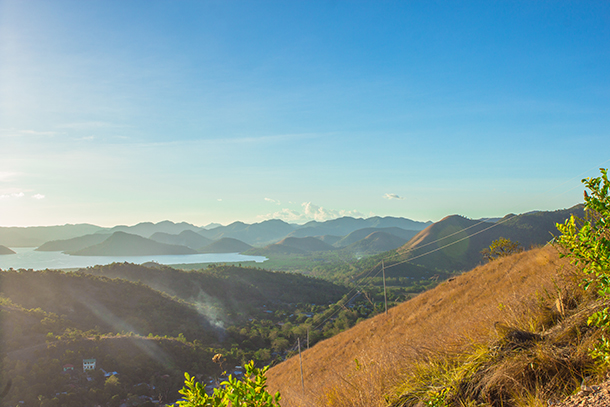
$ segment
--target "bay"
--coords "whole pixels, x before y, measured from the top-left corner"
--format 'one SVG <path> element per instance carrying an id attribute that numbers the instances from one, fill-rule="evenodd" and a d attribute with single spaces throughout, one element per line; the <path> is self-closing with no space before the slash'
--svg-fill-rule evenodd
<path id="1" fill-rule="evenodd" d="M 255 262 L 260 263 L 268 259 L 262 256 L 249 256 L 236 253 L 217 253 L 182 255 L 124 256 L 73 256 L 58 252 L 35 251 L 35 248 L 11 248 L 17 254 L 5 255 L 0 255 L 0 269 L 6 270 L 10 268 L 17 269 L 31 269 L 36 270 L 81 268 L 99 265 L 105 265 L 117 262 L 127 262 L 137 264 L 142 264 L 150 261 L 165 265 L 180 264 L 213 263 L 248 262 Z"/>

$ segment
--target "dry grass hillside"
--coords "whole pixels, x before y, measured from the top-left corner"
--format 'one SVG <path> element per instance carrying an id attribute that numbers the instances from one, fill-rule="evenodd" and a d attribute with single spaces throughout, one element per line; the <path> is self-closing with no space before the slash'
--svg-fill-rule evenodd
<path id="1" fill-rule="evenodd" d="M 500 259 L 463 274 L 392 309 L 388 313 L 360 323 L 353 328 L 318 344 L 302 354 L 305 390 L 302 386 L 298 355 L 271 369 L 268 374 L 270 389 L 282 393 L 282 406 L 386 406 L 392 403 L 400 406 L 400 388 L 429 352 L 440 353 L 464 347 L 477 342 L 481 338 L 499 337 L 497 322 L 526 329 L 529 322 L 532 330 L 545 330 L 540 321 L 527 321 L 528 312 L 545 302 L 550 305 L 572 267 L 560 258 L 555 248 L 547 246 Z"/>

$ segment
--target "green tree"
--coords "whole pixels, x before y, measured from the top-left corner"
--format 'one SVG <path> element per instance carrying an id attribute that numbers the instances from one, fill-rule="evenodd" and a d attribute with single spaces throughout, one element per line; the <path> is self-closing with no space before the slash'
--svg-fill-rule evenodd
<path id="1" fill-rule="evenodd" d="M 488 248 L 482 250 L 481 253 L 486 260 L 491 261 L 501 257 L 509 256 L 509 255 L 523 251 L 522 246 L 518 242 L 514 242 L 506 238 L 501 237 L 493 242 Z"/>
<path id="2" fill-rule="evenodd" d="M 556 224 L 561 234 L 557 239 L 557 243 L 563 248 L 562 257 L 566 257 L 571 259 L 572 264 L 580 265 L 585 276 L 583 285 L 585 289 L 594 288 L 599 296 L 610 300 L 610 197 L 609 193 L 610 185 L 606 169 L 601 168 L 601 177 L 583 179 L 582 181 L 590 192 L 584 191 L 585 209 L 585 220 L 572 216 L 563 224 Z M 591 351 L 591 355 L 603 364 L 610 364 L 610 342 L 603 335 L 600 343 Z M 606 332 L 610 326 L 610 312 L 608 306 L 606 308 L 591 315 L 588 320 L 589 325 L 594 325 Z"/>

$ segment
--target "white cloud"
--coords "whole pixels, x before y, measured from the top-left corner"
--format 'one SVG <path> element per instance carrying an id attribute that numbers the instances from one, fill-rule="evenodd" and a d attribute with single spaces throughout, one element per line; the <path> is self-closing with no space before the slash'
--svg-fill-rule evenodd
<path id="1" fill-rule="evenodd" d="M 39 194 L 32 195 L 32 198 L 35 199 L 40 200 L 45 198 L 45 195 L 40 194 Z"/>
<path id="2" fill-rule="evenodd" d="M 0 195 L 0 199 L 6 199 L 17 198 L 15 199 L 21 198 L 25 195 L 23 192 L 17 192 L 19 193 L 4 194 Z"/>
<path id="3" fill-rule="evenodd" d="M 301 204 L 303 212 L 296 211 L 288 208 L 284 208 L 279 211 L 260 216 L 257 218 L 264 219 L 280 219 L 287 222 L 300 223 L 304 223 L 313 220 L 321 222 L 347 216 L 354 217 L 365 217 L 365 215 L 356 210 L 337 210 L 327 209 L 309 202 L 305 202 Z"/>
<path id="4" fill-rule="evenodd" d="M 269 219 L 279 219 L 288 222 L 295 223 L 299 223 L 304 221 L 302 214 L 296 211 L 286 208 L 284 208 L 279 211 L 260 216 L 257 217 L 264 220 Z"/>
<path id="5" fill-rule="evenodd" d="M 270 198 L 264 198 L 265 201 L 279 205 L 281 205 L 281 202 Z"/>
<path id="6" fill-rule="evenodd" d="M 403 200 L 405 199 L 404 197 L 400 197 L 399 195 L 391 193 L 387 193 L 382 197 L 389 200 L 395 199 L 399 200 Z"/>
<path id="7" fill-rule="evenodd" d="M 222 200 L 222 198 L 218 198 L 217 201 L 221 202 Z"/>

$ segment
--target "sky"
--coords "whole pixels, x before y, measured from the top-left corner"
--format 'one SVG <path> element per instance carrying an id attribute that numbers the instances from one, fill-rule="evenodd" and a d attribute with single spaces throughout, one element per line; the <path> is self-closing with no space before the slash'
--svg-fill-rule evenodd
<path id="1" fill-rule="evenodd" d="M 0 227 L 89 223 L 105 226 L 167 220 L 203 226 L 210 223 L 257 222 L 274 218 L 296 223 L 340 217 L 398 216 L 423 221 L 436 221 L 452 213 L 477 218 L 569 207 L 582 201 L 582 178 L 599 175 L 598 167 L 610 167 L 610 1 L 536 1 L 318 1 L 0 0 Z"/>

